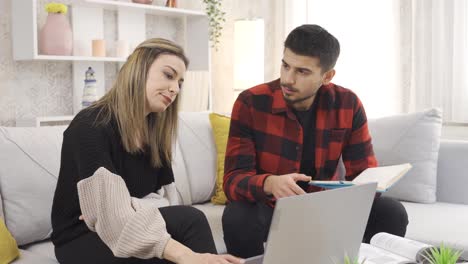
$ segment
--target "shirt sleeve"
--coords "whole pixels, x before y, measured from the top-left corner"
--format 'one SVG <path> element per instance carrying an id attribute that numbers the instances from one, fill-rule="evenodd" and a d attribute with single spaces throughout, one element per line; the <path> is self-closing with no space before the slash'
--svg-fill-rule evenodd
<path id="1" fill-rule="evenodd" d="M 257 174 L 256 165 L 256 152 L 254 139 L 253 120 L 251 112 L 251 106 L 249 101 L 248 94 L 245 92 L 241 93 L 234 104 L 231 117 L 230 128 L 226 151 L 225 162 L 225 170 L 223 186 L 226 197 L 231 201 L 248 201 L 252 202 L 268 200 L 269 196 L 266 195 L 263 188 L 265 179 L 272 174 Z"/>
<path id="2" fill-rule="evenodd" d="M 377 166 L 377 161 L 374 154 L 371 137 L 369 132 L 366 114 L 363 106 L 360 100 L 356 96 L 356 103 L 353 112 L 353 117 L 351 135 L 347 145 L 344 147 L 342 156 L 346 171 L 345 179 L 351 181 L 364 170 L 368 168 Z"/>

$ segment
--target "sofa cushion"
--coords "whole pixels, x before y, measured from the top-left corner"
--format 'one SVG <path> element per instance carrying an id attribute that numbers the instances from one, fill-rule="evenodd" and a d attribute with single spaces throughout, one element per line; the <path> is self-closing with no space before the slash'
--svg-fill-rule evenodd
<path id="1" fill-rule="evenodd" d="M 225 155 L 228 137 L 230 125 L 230 119 L 229 117 L 213 113 L 209 116 L 217 151 L 217 165 L 216 186 L 215 193 L 211 200 L 214 204 L 218 204 L 222 205 L 226 203 L 227 199 L 223 189 L 224 165 Z"/>
<path id="2" fill-rule="evenodd" d="M 11 264 L 33 264 L 31 263 L 38 264 L 58 264 L 58 262 L 54 259 L 48 258 L 36 253 L 25 250 L 20 250 L 20 257 Z"/>
<path id="3" fill-rule="evenodd" d="M 468 175 L 466 171 L 468 162 L 468 141 L 454 140 L 442 140 L 440 146 L 438 163 L 437 184 L 437 200 L 440 202 L 459 203 L 468 205 L 468 193 L 467 189 L 468 183 Z"/>
<path id="4" fill-rule="evenodd" d="M 34 253 L 43 257 L 49 258 L 53 260 L 56 260 L 55 252 L 55 248 L 53 244 L 50 240 L 46 240 L 44 241 L 43 241 L 27 245 L 27 246 L 20 248 L 23 250 L 25 250 L 29 252 Z"/>
<path id="5" fill-rule="evenodd" d="M 215 244 L 218 253 L 223 254 L 227 252 L 227 250 L 224 242 L 222 224 L 222 217 L 225 206 L 223 205 L 217 205 L 209 203 L 194 205 L 194 207 L 202 211 L 206 216 L 211 229 Z"/>
<path id="6" fill-rule="evenodd" d="M 179 201 L 184 205 L 191 205 L 192 203 L 190 188 L 188 179 L 187 172 L 185 165 L 185 160 L 184 160 L 179 140 L 178 142 L 177 140 L 173 151 L 172 166 L 176 188 L 179 196 Z"/>
<path id="7" fill-rule="evenodd" d="M 402 200 L 415 202 L 428 203 L 432 203 L 436 201 L 436 187 L 438 154 L 440 143 L 442 116 L 441 111 L 437 109 L 431 109 L 426 111 L 414 113 L 398 115 L 376 119 L 369 119 L 369 127 L 372 137 L 374 149 L 376 156 L 380 166 L 384 166 L 405 163 L 411 163 L 413 167 L 407 174 L 388 191 L 384 195 Z"/>
<path id="8" fill-rule="evenodd" d="M 19 254 L 18 248 L 16 242 L 6 227 L 3 218 L 0 218 L 0 263 L 9 263 L 13 260 L 17 258 Z"/>
<path id="9" fill-rule="evenodd" d="M 6 224 L 19 246 L 48 238 L 51 233 L 51 220 L 50 220 L 52 201 L 58 175 L 60 162 L 60 151 L 65 127 L 58 127 L 23 128 L 7 127 L 0 127 L 0 192 L 2 196 Z"/>
<path id="10" fill-rule="evenodd" d="M 192 201 L 194 204 L 199 203 L 203 203 L 209 200 L 214 192 L 216 177 L 216 149 L 209 120 L 209 112 L 183 112 L 179 114 L 179 119 L 178 140 L 180 144 L 185 164 Z"/>
<path id="11" fill-rule="evenodd" d="M 444 203 L 423 204 L 419 203 L 403 202 L 403 204 L 407 211 L 409 219 L 409 223 L 407 228 L 406 237 L 415 240 L 436 246 L 438 246 L 442 243 L 465 251 L 465 256 L 468 256 L 468 228 L 466 228 L 468 221 L 468 205 Z"/>

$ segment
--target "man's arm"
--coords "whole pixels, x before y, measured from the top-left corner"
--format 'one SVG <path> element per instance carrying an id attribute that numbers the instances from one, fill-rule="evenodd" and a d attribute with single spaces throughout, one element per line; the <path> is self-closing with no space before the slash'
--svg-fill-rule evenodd
<path id="1" fill-rule="evenodd" d="M 364 170 L 370 167 L 377 167 L 377 161 L 375 157 L 368 127 L 367 117 L 363 106 L 360 100 L 356 96 L 356 102 L 353 113 L 353 119 L 351 136 L 347 144 L 343 150 L 343 160 L 346 170 L 346 180 L 352 180 Z"/>
<path id="2" fill-rule="evenodd" d="M 241 93 L 235 102 L 232 110 L 229 134 L 226 151 L 225 162 L 225 170 L 223 187 L 227 198 L 231 201 L 265 201 L 268 197 L 264 190 L 264 183 L 266 178 L 272 174 L 257 174 L 256 165 L 256 155 L 253 120 L 250 95 L 246 91 Z"/>

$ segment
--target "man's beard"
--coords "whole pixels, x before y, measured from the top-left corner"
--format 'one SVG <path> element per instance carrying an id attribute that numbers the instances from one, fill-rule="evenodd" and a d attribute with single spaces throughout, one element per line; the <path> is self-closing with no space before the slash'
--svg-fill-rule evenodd
<path id="1" fill-rule="evenodd" d="M 288 98 L 288 96 L 284 94 L 283 93 L 283 97 L 287 104 L 291 105 L 299 103 L 307 100 L 313 97 L 317 94 L 317 91 L 314 92 L 314 93 L 301 98 L 293 99 Z M 299 90 L 289 85 L 285 85 L 281 84 L 282 87 L 285 87 L 293 91 L 293 92 L 297 92 Z"/>

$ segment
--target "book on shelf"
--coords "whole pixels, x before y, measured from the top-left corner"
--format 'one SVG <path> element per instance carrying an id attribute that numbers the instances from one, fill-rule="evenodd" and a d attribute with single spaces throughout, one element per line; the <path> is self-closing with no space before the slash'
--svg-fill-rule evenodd
<path id="1" fill-rule="evenodd" d="M 377 192 L 384 192 L 391 188 L 394 184 L 404 176 L 412 167 L 412 165 L 408 163 L 403 164 L 370 168 L 367 168 L 352 181 L 319 181 L 313 180 L 308 183 L 312 185 L 324 188 L 329 189 L 344 187 L 350 186 L 358 184 L 363 184 L 371 182 L 377 182 Z"/>
<path id="2" fill-rule="evenodd" d="M 372 264 L 406 264 L 429 263 L 427 260 L 432 248 L 436 248 L 434 246 L 406 238 L 405 238 L 382 232 L 383 233 L 378 233 L 373 236 L 369 244 L 362 243 L 359 252 L 359 263 Z M 466 263 L 461 259 L 456 263 Z"/>

